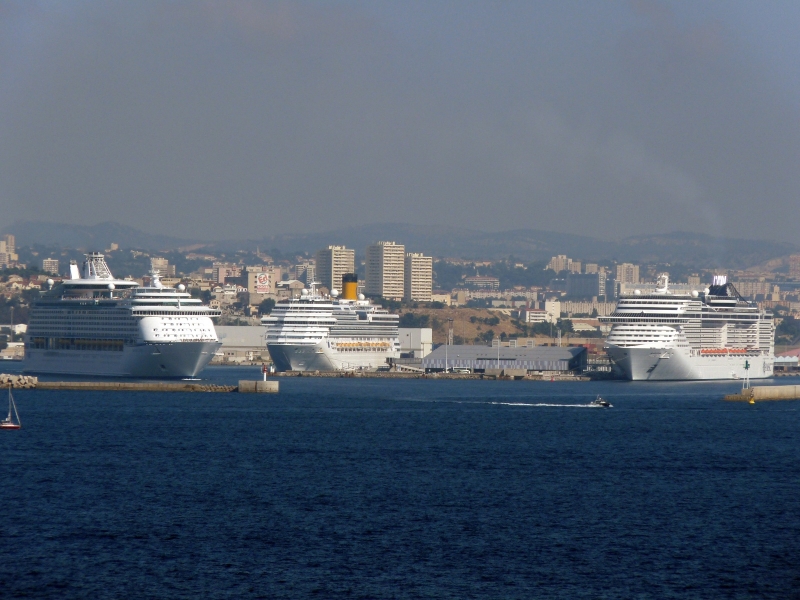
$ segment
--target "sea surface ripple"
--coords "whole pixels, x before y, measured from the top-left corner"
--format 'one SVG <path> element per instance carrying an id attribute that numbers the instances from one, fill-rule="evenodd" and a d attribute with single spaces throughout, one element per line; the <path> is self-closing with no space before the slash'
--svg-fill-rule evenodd
<path id="1" fill-rule="evenodd" d="M 282 378 L 280 395 L 18 391 L 15 395 L 24 429 L 0 434 L 0 598 L 552 598 L 800 598 L 800 401 L 751 405 L 721 401 L 737 383 L 580 383 Z M 256 369 L 211 368 L 203 376 L 218 384 L 259 377 Z M 612 409 L 584 409 L 598 393 L 614 403 Z"/>

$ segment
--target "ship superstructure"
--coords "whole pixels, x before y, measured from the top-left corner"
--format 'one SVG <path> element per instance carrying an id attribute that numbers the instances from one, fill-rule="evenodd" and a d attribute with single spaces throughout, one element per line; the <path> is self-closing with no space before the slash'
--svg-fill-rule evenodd
<path id="1" fill-rule="evenodd" d="M 614 313 L 599 320 L 613 325 L 604 346 L 612 362 L 631 380 L 683 380 L 764 378 L 772 376 L 774 359 L 774 323 L 771 313 L 742 298 L 724 276 L 715 276 L 712 285 L 701 292 L 695 291 L 688 294 L 672 294 L 669 289 L 669 280 L 667 274 L 661 274 L 654 293 L 643 293 L 636 289 L 633 294 L 620 297 Z"/>
<path id="2" fill-rule="evenodd" d="M 186 292 L 183 285 L 173 288 L 163 286 L 156 270 L 151 275 L 151 284 L 144 288 L 134 281 L 114 279 L 101 253 L 86 254 L 82 274 L 75 263 L 70 266 L 71 278 L 55 285 L 48 279 L 49 289 L 32 306 L 25 341 L 25 372 L 79 375 L 146 377 L 194 377 L 206 366 L 220 346 L 212 321 L 220 312 L 206 306 Z"/>
<path id="3" fill-rule="evenodd" d="M 373 370 L 387 364 L 387 358 L 399 358 L 399 317 L 365 299 L 363 295 L 355 293 L 355 283 L 345 277 L 343 297 L 339 297 L 338 290 L 332 290 L 330 295 L 318 295 L 313 284 L 311 290 L 302 290 L 300 297 L 277 302 L 270 315 L 262 318 L 262 323 L 266 328 L 266 346 L 277 369 L 283 371 Z"/>

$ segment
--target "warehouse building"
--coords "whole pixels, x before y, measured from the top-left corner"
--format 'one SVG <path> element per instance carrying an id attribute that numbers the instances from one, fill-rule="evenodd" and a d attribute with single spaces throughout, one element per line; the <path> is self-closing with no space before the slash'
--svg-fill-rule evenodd
<path id="1" fill-rule="evenodd" d="M 428 371 L 442 371 L 446 369 L 468 369 L 472 372 L 480 373 L 489 370 L 499 369 L 517 371 L 558 373 L 581 372 L 586 369 L 588 356 L 586 347 L 551 347 L 547 346 L 523 347 L 498 347 L 463 345 L 442 346 L 437 348 L 422 360 L 422 368 Z"/>
<path id="2" fill-rule="evenodd" d="M 268 359 L 268 354 L 265 343 L 265 328 L 260 326 L 222 326 L 216 325 L 215 329 L 219 340 L 222 344 L 211 363 L 259 363 Z"/>
<path id="3" fill-rule="evenodd" d="M 431 353 L 432 347 L 432 328 L 398 328 L 401 357 L 421 359 Z"/>

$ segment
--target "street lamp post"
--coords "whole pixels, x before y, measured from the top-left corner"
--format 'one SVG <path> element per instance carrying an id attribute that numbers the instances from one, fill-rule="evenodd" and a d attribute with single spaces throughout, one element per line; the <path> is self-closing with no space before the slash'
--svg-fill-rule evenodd
<path id="1" fill-rule="evenodd" d="M 448 322 L 448 335 L 446 343 L 446 348 L 445 369 L 445 373 L 449 372 L 448 371 L 448 356 L 447 352 L 448 350 L 448 346 L 452 344 L 452 327 L 453 319 L 449 317 Z"/>

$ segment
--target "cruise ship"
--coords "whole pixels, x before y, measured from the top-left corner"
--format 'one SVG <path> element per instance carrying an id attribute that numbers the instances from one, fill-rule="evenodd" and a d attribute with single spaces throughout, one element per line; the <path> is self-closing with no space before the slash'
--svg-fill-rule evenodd
<path id="1" fill-rule="evenodd" d="M 277 302 L 270 315 L 262 318 L 262 323 L 266 328 L 265 338 L 267 349 L 277 369 L 281 371 L 307 371 L 374 370 L 387 364 L 387 359 L 400 357 L 399 332 L 399 317 L 365 299 L 363 294 L 356 294 L 357 284 L 354 276 L 344 276 L 342 297 L 335 288 L 329 295 L 318 294 L 313 283 L 310 290 L 302 290 L 299 298 L 289 299 Z"/>
<path id="2" fill-rule="evenodd" d="M 220 314 L 186 293 L 183 284 L 175 288 L 164 287 L 156 271 L 151 274 L 151 285 L 144 287 L 133 281 L 114 279 L 101 253 L 86 254 L 82 274 L 76 263 L 70 264 L 70 278 L 56 284 L 48 279 L 48 289 L 32 306 L 25 341 L 25 372 L 112 377 L 194 377 L 207 365 L 221 345 L 217 338 L 212 319 Z"/>
<path id="3" fill-rule="evenodd" d="M 712 285 L 701 292 L 674 294 L 670 292 L 668 275 L 661 273 L 654 293 L 642 293 L 639 289 L 630 295 L 621 296 L 613 313 L 599 320 L 612 325 L 604 347 L 609 357 L 629 380 L 694 380 L 755 379 L 772 377 L 774 361 L 774 323 L 771 313 L 742 298 L 725 276 L 714 276 Z"/>

